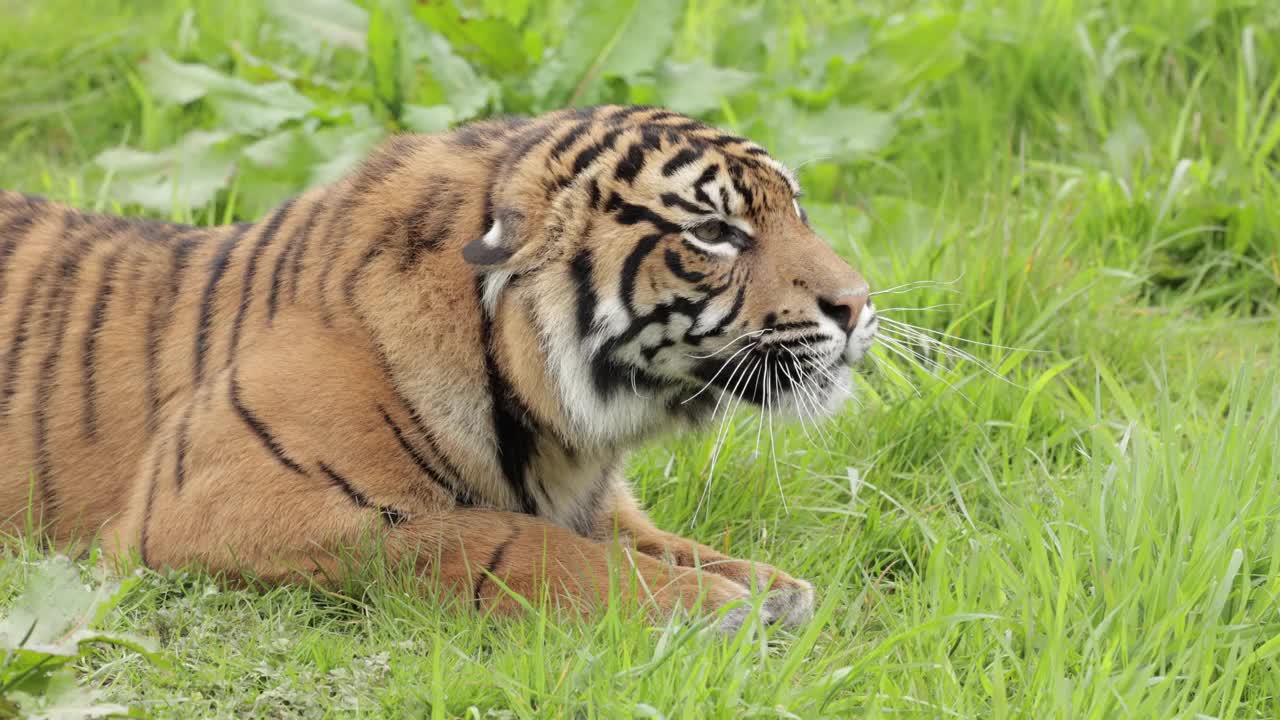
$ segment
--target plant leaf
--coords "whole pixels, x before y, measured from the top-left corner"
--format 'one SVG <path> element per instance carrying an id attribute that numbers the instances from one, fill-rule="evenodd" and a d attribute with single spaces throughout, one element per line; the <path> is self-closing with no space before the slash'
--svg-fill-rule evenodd
<path id="1" fill-rule="evenodd" d="M 140 72 L 148 88 L 157 99 L 171 103 L 184 104 L 203 99 L 209 103 L 226 126 L 235 132 L 252 133 L 274 129 L 287 121 L 302 117 L 314 108 L 314 103 L 286 82 L 274 82 L 259 85 L 221 73 L 204 65 L 177 62 L 162 51 L 155 51 L 142 63 Z"/>
<path id="2" fill-rule="evenodd" d="M 150 153 L 127 148 L 117 148 L 102 152 L 95 159 L 95 163 L 112 173 L 111 194 L 122 203 L 135 204 L 154 211 L 169 212 L 177 208 L 202 206 L 213 200 L 217 192 L 226 187 L 234 171 L 237 153 L 232 143 L 233 135 L 226 132 L 193 131 L 180 140 L 176 145 L 160 152 Z"/>
<path id="3" fill-rule="evenodd" d="M 758 76 L 754 73 L 716 67 L 701 61 L 686 64 L 668 62 L 664 64 L 659 85 L 662 104 L 688 114 L 699 114 L 717 109 L 722 98 L 729 97 L 750 87 Z"/>
<path id="4" fill-rule="evenodd" d="M 672 38 L 671 27 L 677 25 L 684 11 L 684 0 L 582 0 L 560 46 L 534 73 L 530 82 L 543 109 L 596 98 L 596 83 L 604 77 L 629 77 L 654 70 L 669 47 Z"/>
<path id="5" fill-rule="evenodd" d="M 278 26 L 283 37 L 305 51 L 315 54 L 328 47 L 343 48 L 364 52 L 366 48 L 366 35 L 370 17 L 366 10 L 346 0 L 267 0 L 266 10 L 279 21 Z"/>
<path id="6" fill-rule="evenodd" d="M 444 105 L 433 106 L 429 107 L 411 105 L 405 107 L 400 118 L 402 124 L 405 128 L 415 132 L 430 133 L 442 132 L 448 129 L 454 120 L 454 113 L 451 107 Z"/>
<path id="7" fill-rule="evenodd" d="M 817 112 L 800 111 L 783 102 L 774 110 L 771 126 L 774 136 L 773 149 L 776 156 L 794 166 L 804 163 L 829 159 L 842 162 L 877 153 L 885 148 L 896 133 L 896 120 L 893 114 L 856 106 L 832 106 Z"/>

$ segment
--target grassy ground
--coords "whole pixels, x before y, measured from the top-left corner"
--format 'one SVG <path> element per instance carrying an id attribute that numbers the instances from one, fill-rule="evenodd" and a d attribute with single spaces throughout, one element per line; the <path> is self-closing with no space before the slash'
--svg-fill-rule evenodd
<path id="1" fill-rule="evenodd" d="M 925 3 L 812 0 L 747 7 L 719 0 L 641 4 L 480 2 L 465 24 L 447 18 L 448 2 L 354 13 L 344 1 L 1 2 L 0 79 L 0 185 L 97 206 L 209 221 L 254 216 L 277 197 L 329 176 L 389 128 L 440 126 L 469 116 L 610 99 L 670 103 L 758 138 L 802 171 L 815 221 L 879 289 L 919 280 L 948 281 L 881 296 L 887 316 L 960 337 L 1037 353 L 957 342 L 1004 379 L 927 344 L 908 346 L 928 360 L 908 364 L 884 348 L 863 376 L 861 400 L 825 429 L 779 428 L 772 439 L 745 413 L 729 427 L 725 454 L 707 485 L 715 432 L 670 441 L 639 454 L 629 473 L 660 524 L 811 579 L 821 594 L 816 621 L 798 633 L 752 627 L 729 641 L 674 625 L 652 629 L 626 608 L 583 623 L 543 615 L 502 623 L 446 612 L 383 581 L 349 597 L 321 597 L 303 589 L 235 592 L 199 575 L 142 575 L 105 627 L 157 639 L 166 667 L 127 649 L 94 649 L 77 663 L 81 679 L 104 697 L 158 717 L 929 717 L 1138 718 L 1280 717 L 1280 246 L 1280 20 L 1269 2 L 1186 0 Z M 0 602 L 10 603 L 41 567 L 27 542 L 8 543 L 0 573 Z M 196 189 L 179 197 L 167 181 L 175 173 Z M 99 154 L 123 143 L 137 152 Z"/>

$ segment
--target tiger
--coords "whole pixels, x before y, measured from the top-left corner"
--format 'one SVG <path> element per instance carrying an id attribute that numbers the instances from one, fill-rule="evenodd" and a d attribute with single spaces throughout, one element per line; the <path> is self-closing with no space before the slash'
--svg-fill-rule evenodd
<path id="1" fill-rule="evenodd" d="M 852 392 L 852 368 L 869 352 L 879 325 L 867 282 L 812 229 L 795 175 L 758 144 L 667 108 L 611 105 L 476 121 L 441 134 L 393 134 L 343 179 L 285 201 L 256 222 L 202 227 L 82 211 L 21 193 L 0 191 L 0 515 L 7 530 L 69 547 L 95 542 L 104 556 L 158 570 L 188 568 L 282 584 L 344 582 L 361 569 L 342 558 L 372 534 L 384 563 L 402 563 L 445 588 L 445 599 L 500 615 L 520 612 L 520 598 L 544 597 L 571 609 L 631 598 L 659 616 L 698 612 L 732 632 L 754 611 L 763 622 L 799 627 L 814 614 L 813 586 L 763 562 L 739 559 L 654 525 L 639 504 L 623 470 L 627 453 L 657 438 L 705 426 L 728 399 L 785 413 L 835 414 Z"/>

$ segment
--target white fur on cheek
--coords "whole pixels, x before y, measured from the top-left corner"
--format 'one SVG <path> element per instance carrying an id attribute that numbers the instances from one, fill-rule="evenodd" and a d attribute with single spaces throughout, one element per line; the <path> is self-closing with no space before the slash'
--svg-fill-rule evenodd
<path id="1" fill-rule="evenodd" d="M 486 311 L 491 315 L 496 311 L 497 303 L 502 290 L 510 280 L 513 273 L 508 270 L 495 270 L 486 274 L 483 280 L 483 303 Z"/>

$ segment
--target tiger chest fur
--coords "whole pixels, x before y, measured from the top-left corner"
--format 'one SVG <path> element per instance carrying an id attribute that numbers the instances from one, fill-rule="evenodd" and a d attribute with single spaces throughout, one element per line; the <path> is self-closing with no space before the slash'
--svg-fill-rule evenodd
<path id="1" fill-rule="evenodd" d="M 782 413 L 821 415 L 835 411 L 850 392 L 847 367 L 866 353 L 878 325 L 865 282 L 808 227 L 794 177 L 757 145 L 668 110 L 609 106 L 473 124 L 444 135 L 393 137 L 346 180 L 289 200 L 255 224 L 200 228 L 87 214 L 15 193 L 0 193 L 0 506 L 11 529 L 40 532 L 60 545 L 98 539 L 115 558 L 136 553 L 150 567 L 196 565 L 213 572 L 248 572 L 267 581 L 334 581 L 344 573 L 340 558 L 372 530 L 389 559 L 408 559 L 464 599 L 503 611 L 519 608 L 509 594 L 544 591 L 576 607 L 607 598 L 610 572 L 637 573 L 653 611 L 727 606 L 721 624 L 736 627 L 752 592 L 765 592 L 768 619 L 794 624 L 808 618 L 814 597 L 808 584 L 762 563 L 739 560 L 653 526 L 634 501 L 623 474 L 624 453 L 658 434 L 696 426 L 742 402 Z"/>

